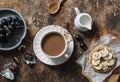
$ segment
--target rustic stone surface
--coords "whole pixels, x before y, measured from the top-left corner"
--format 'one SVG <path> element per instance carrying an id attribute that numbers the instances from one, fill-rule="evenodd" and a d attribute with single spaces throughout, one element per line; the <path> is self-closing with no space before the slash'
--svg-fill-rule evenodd
<path id="1" fill-rule="evenodd" d="M 81 35 L 84 39 L 87 45 L 89 46 L 94 35 L 98 34 L 97 30 L 103 28 L 107 29 L 109 31 L 114 33 L 119 34 L 120 28 L 120 0 L 64 0 L 59 11 L 54 15 L 50 15 L 47 10 L 47 6 L 54 0 L 0 0 L 0 8 L 7 7 L 12 8 L 16 10 L 21 13 L 24 17 L 27 23 L 28 32 L 27 36 L 23 42 L 24 43 L 21 44 L 26 45 L 27 49 L 33 51 L 32 44 L 35 34 L 42 28 L 45 26 L 55 24 L 55 25 L 59 25 L 65 28 L 71 33 L 73 37 L 77 34 Z M 52 66 L 48 66 L 42 63 L 38 60 L 37 59 L 37 63 L 34 68 L 31 68 L 24 63 L 21 59 L 21 57 L 22 53 L 18 51 L 18 49 L 13 50 L 8 52 L 0 52 L 0 70 L 1 70 L 4 64 L 13 60 L 14 57 L 19 57 L 21 65 L 21 67 L 15 80 L 14 81 L 10 81 L 5 79 L 0 76 L 0 82 L 88 82 L 88 80 L 82 76 L 81 71 L 81 67 L 76 64 L 75 61 L 82 53 L 82 51 L 79 46 L 79 43 L 75 40 L 74 39 L 75 45 L 75 46 L 73 54 L 71 58 L 65 63 L 61 65 L 53 67 Z M 93 27 L 93 29 L 94 30 L 83 33 L 76 30 L 73 22 L 75 17 L 75 14 L 73 9 L 75 6 L 79 8 L 81 12 L 88 12 L 92 17 L 94 22 Z M 116 71 L 113 73 L 120 73 L 120 71 Z M 119 67 L 118 70 L 120 70 Z"/>

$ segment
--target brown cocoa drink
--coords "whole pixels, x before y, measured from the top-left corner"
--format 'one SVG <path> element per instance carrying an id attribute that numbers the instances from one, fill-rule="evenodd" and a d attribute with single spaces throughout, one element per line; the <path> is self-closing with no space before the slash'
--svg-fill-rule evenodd
<path id="1" fill-rule="evenodd" d="M 44 52 L 48 55 L 53 56 L 57 56 L 58 55 L 64 50 L 65 46 L 65 41 L 63 37 L 63 36 L 58 33 L 52 33 L 48 34 L 43 38 L 42 43 L 42 48 Z"/>

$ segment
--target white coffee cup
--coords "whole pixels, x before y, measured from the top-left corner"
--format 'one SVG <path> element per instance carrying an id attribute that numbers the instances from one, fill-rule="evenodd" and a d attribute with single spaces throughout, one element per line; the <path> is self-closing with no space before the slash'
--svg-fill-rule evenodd
<path id="1" fill-rule="evenodd" d="M 91 16 L 87 13 L 80 13 L 79 9 L 76 7 L 74 9 L 77 16 L 76 16 L 74 21 L 75 27 L 79 30 L 84 32 L 85 31 L 91 30 L 92 28 L 92 22 L 93 24 Z"/>
<path id="2" fill-rule="evenodd" d="M 49 32 L 43 36 L 45 37 L 42 38 L 41 45 L 41 49 L 44 54 L 45 55 L 50 58 L 58 58 L 62 56 L 63 56 L 67 58 L 69 57 L 68 54 L 66 54 L 68 44 L 67 46 L 67 42 L 65 36 L 60 33 L 55 31 L 56 32 L 52 31 L 54 32 Z M 48 35 L 52 33 L 56 33 L 62 36 L 65 42 L 65 46 L 61 53 L 57 55 L 53 56 L 48 54 L 43 50 L 42 45 L 43 39 Z M 59 43 L 56 43 L 57 46 Z M 53 47 L 54 47 L 54 46 L 53 45 Z"/>

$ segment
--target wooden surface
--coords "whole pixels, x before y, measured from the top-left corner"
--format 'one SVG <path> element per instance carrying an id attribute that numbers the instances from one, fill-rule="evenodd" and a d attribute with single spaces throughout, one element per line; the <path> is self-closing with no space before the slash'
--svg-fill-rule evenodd
<path id="1" fill-rule="evenodd" d="M 58 25 L 59 25 L 65 28 L 70 32 L 73 37 L 77 34 L 81 35 L 88 46 L 89 46 L 93 37 L 99 34 L 99 29 L 100 29 L 104 28 L 113 33 L 119 34 L 120 36 L 120 0 L 64 0 L 64 1 L 59 12 L 54 15 L 50 15 L 47 10 L 47 8 L 50 2 L 55 1 L 53 0 L 0 0 L 0 8 L 7 7 L 12 8 L 16 10 L 21 13 L 24 17 L 27 23 L 28 32 L 26 37 L 22 44 L 25 45 L 26 45 L 27 49 L 33 51 L 32 45 L 35 34 L 42 28 L 45 26 L 53 24 Z M 12 81 L 5 79 L 0 76 L 0 82 L 88 82 L 88 80 L 84 77 L 82 75 L 81 71 L 81 67 L 76 64 L 75 61 L 76 59 L 80 57 L 83 52 L 79 46 L 79 43 L 75 40 L 74 39 L 75 46 L 74 51 L 70 59 L 65 63 L 61 65 L 53 67 L 52 66 L 48 66 L 42 63 L 37 59 L 37 63 L 34 68 L 31 68 L 28 66 L 19 58 L 21 66 L 16 78 L 14 81 Z M 76 30 L 78 29 L 75 29 L 74 22 L 75 14 L 73 9 L 75 6 L 79 8 L 81 12 L 85 12 L 89 13 L 92 16 L 93 20 L 93 27 L 92 31 L 85 32 L 83 33 Z M 22 53 L 16 49 L 15 50 L 7 52 L 0 52 L 0 70 L 1 70 L 4 64 L 9 62 L 12 61 L 14 57 L 15 57 L 21 57 Z M 116 69 L 118 70 L 116 71 L 114 71 L 113 74 L 116 74 L 120 73 L 120 67 Z M 106 82 L 108 81 L 107 79 Z"/>

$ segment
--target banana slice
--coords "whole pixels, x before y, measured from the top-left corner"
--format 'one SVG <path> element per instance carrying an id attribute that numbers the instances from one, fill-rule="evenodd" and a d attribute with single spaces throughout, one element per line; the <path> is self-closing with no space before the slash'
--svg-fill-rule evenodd
<path id="1" fill-rule="evenodd" d="M 106 63 L 109 67 L 110 66 L 114 65 L 115 61 L 116 60 L 112 59 L 108 61 L 106 61 Z"/>
<path id="2" fill-rule="evenodd" d="M 107 69 L 108 71 L 108 66 L 103 66 L 103 68 L 102 69 L 106 71 Z"/>
<path id="3" fill-rule="evenodd" d="M 105 61 L 101 63 L 103 66 L 103 67 L 107 66 L 107 62 Z"/>
<path id="4" fill-rule="evenodd" d="M 107 56 L 108 56 L 109 53 L 107 49 L 105 48 L 103 48 L 105 49 L 100 51 L 102 55 L 101 55 L 103 58 Z"/>
<path id="5" fill-rule="evenodd" d="M 101 63 L 103 67 L 101 68 L 106 71 L 108 68 L 108 66 L 106 61 L 105 61 Z"/>
<path id="6" fill-rule="evenodd" d="M 104 59 L 108 61 L 108 60 L 112 59 L 113 56 L 112 53 L 108 53 L 110 54 L 108 56 L 103 58 Z"/>
<path id="7" fill-rule="evenodd" d="M 102 68 L 102 64 L 98 64 L 100 65 L 95 66 L 93 67 L 97 70 L 101 70 Z"/>
<path id="8" fill-rule="evenodd" d="M 97 60 L 101 58 L 101 53 L 99 52 L 94 52 L 92 56 L 93 59 Z"/>
<path id="9" fill-rule="evenodd" d="M 92 62 L 93 65 L 98 65 L 100 62 L 100 60 L 97 60 L 93 59 Z"/>

